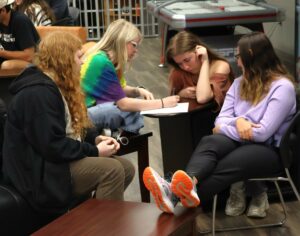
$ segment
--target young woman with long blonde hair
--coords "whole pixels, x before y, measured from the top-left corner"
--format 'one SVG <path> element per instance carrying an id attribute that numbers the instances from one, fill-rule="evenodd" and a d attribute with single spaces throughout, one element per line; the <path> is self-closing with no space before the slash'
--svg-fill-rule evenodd
<path id="1" fill-rule="evenodd" d="M 143 127 L 143 119 L 139 112 L 145 110 L 176 106 L 179 96 L 172 96 L 160 99 L 154 99 L 153 94 L 141 87 L 134 87 L 127 85 L 124 73 L 128 67 L 129 64 L 136 55 L 142 39 L 142 35 L 136 26 L 122 18 L 111 23 L 108 27 L 104 35 L 96 45 L 86 52 L 83 58 L 84 62 L 81 72 L 81 85 L 83 90 L 86 95 L 86 104 L 88 107 L 88 114 L 92 121 L 99 129 L 108 128 L 112 130 L 120 129 L 132 133 L 138 133 L 139 129 Z M 138 97 L 143 99 L 137 99 Z"/>

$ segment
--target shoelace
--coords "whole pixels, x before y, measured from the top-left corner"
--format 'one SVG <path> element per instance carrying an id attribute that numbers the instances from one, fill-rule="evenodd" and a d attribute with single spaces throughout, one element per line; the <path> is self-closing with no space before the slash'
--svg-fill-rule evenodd
<path id="1" fill-rule="evenodd" d="M 169 172 L 164 175 L 164 179 L 168 182 L 171 183 L 173 174 L 172 172 Z"/>
<path id="2" fill-rule="evenodd" d="M 171 200 L 174 206 L 178 205 L 177 204 L 180 200 L 176 195 L 172 193 L 171 196 Z M 164 175 L 164 179 L 168 182 L 171 183 L 172 178 L 173 174 L 172 172 L 169 172 Z"/>

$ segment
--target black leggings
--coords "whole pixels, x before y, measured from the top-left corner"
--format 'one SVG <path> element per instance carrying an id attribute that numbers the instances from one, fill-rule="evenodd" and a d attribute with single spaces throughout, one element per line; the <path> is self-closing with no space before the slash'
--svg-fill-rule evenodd
<path id="1" fill-rule="evenodd" d="M 212 198 L 215 194 L 219 193 L 229 187 L 233 183 L 240 181 L 244 181 L 250 178 L 258 178 L 274 176 L 280 173 L 283 169 L 280 158 L 276 150 L 270 147 L 260 144 L 253 144 L 242 145 L 238 142 L 234 141 L 226 136 L 219 134 L 213 134 L 215 135 L 204 136 L 196 148 L 187 166 L 186 171 L 190 176 L 195 176 L 198 181 L 198 194 L 201 199 L 208 200 Z"/>

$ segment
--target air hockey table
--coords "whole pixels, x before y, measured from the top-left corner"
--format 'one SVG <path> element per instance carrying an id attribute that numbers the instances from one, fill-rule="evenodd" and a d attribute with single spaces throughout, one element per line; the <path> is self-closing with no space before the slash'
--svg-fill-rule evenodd
<path id="1" fill-rule="evenodd" d="M 160 20 L 161 26 L 161 34 L 162 44 L 160 66 L 164 66 L 165 62 L 165 49 L 170 36 L 169 34 L 170 30 L 179 30 L 196 28 L 209 29 L 215 27 L 241 25 L 253 30 L 263 31 L 263 22 L 282 22 L 285 17 L 284 10 L 278 7 L 266 3 L 259 0 L 204 0 L 200 1 L 186 0 L 182 1 L 176 0 L 151 0 L 147 2 L 147 10 Z M 219 31 L 220 27 L 215 30 Z"/>

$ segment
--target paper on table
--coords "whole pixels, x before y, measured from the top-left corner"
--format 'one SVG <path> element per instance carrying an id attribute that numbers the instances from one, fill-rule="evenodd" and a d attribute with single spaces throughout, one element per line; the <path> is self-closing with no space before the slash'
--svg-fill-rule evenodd
<path id="1" fill-rule="evenodd" d="M 169 108 L 165 108 L 157 109 L 143 111 L 142 110 L 140 114 L 144 115 L 149 114 L 166 114 L 183 113 L 188 112 L 188 109 L 189 103 L 178 103 L 177 106 Z"/>

